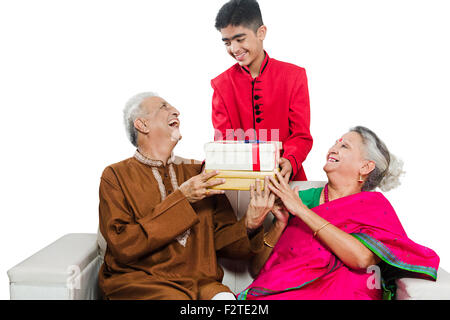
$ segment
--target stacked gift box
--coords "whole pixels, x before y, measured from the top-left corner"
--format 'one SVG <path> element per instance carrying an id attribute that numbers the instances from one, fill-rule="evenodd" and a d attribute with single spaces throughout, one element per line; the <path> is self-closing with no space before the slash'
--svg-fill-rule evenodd
<path id="1" fill-rule="evenodd" d="M 281 142 L 277 141 L 217 141 L 206 143 L 204 148 L 206 156 L 205 159 L 205 172 L 217 170 L 221 172 L 213 178 L 224 178 L 227 182 L 212 188 L 224 190 L 249 190 L 250 185 L 254 185 L 257 178 L 260 179 L 261 188 L 263 188 L 265 176 L 274 176 L 278 169 L 281 147 Z"/>

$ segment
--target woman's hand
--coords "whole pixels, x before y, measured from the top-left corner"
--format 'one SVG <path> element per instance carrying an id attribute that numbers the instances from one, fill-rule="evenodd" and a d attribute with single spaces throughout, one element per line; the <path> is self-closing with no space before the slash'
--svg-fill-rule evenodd
<path id="1" fill-rule="evenodd" d="M 274 206 L 272 210 L 272 213 L 276 219 L 274 223 L 276 228 L 281 229 L 279 230 L 284 230 L 288 223 L 289 217 L 289 213 L 284 206 L 281 200 L 281 199 L 278 198 L 275 202 Z"/>
<path id="2" fill-rule="evenodd" d="M 270 177 L 271 184 L 269 184 L 269 188 L 274 194 L 280 198 L 288 211 L 297 216 L 310 228 L 313 233 L 319 230 L 322 226 L 327 225 L 326 228 L 321 229 L 320 233 L 317 233 L 317 238 L 326 246 L 348 267 L 354 269 L 364 269 L 373 264 L 378 264 L 381 260 L 358 240 L 349 234 L 342 230 L 332 224 L 327 224 L 328 222 L 313 211 L 308 209 L 302 202 L 298 194 L 298 186 L 293 191 L 288 184 L 277 172 L 278 181 L 272 177 Z"/>
<path id="3" fill-rule="evenodd" d="M 246 227 L 249 231 L 254 230 L 261 226 L 265 219 L 268 213 L 273 209 L 275 200 L 275 195 L 271 193 L 268 187 L 269 183 L 267 175 L 264 180 L 264 191 L 262 191 L 259 179 L 256 179 L 256 186 L 251 184 L 250 189 L 250 201 L 247 212 L 245 218 Z"/>
<path id="4" fill-rule="evenodd" d="M 287 210 L 288 211 L 297 216 L 299 216 L 305 207 L 299 196 L 298 191 L 299 193 L 299 187 L 296 187 L 292 190 L 286 180 L 282 177 L 280 173 L 277 172 L 276 174 L 278 181 L 274 178 L 270 177 L 271 184 L 268 185 L 270 191 L 280 198 L 284 205 Z"/>

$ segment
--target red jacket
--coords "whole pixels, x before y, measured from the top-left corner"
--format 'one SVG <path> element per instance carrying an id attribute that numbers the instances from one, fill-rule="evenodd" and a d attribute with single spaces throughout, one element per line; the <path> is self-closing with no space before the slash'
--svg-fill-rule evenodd
<path id="1" fill-rule="evenodd" d="M 292 180 L 307 180 L 302 165 L 312 147 L 313 141 L 310 131 L 310 111 L 309 96 L 305 69 L 292 64 L 283 62 L 270 58 L 266 53 L 259 76 L 253 79 L 247 67 L 241 67 L 237 63 L 210 82 L 214 90 L 212 105 L 212 119 L 213 125 L 216 130 L 215 140 L 241 140 L 245 139 L 267 141 L 274 140 L 283 142 L 283 157 L 289 160 L 293 169 Z"/>

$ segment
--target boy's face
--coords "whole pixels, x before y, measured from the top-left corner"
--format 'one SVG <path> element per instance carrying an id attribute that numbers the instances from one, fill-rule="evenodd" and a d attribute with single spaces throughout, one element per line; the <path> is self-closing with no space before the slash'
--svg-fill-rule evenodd
<path id="1" fill-rule="evenodd" d="M 250 67 L 256 61 L 261 60 L 260 63 L 263 63 L 261 57 L 264 57 L 263 41 L 266 34 L 266 28 L 264 25 L 258 28 L 256 34 L 252 29 L 242 26 L 234 26 L 230 25 L 220 30 L 222 36 L 222 40 L 226 47 L 227 51 L 240 65 Z"/>

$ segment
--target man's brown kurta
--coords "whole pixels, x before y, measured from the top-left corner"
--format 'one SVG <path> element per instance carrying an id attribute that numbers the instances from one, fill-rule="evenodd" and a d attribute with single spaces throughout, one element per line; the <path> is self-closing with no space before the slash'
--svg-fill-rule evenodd
<path id="1" fill-rule="evenodd" d="M 230 291 L 228 287 L 222 285 L 223 271 L 217 262 L 217 256 L 240 258 L 248 257 L 262 249 L 263 243 L 263 231 L 259 231 L 249 240 L 243 219 L 237 223 L 235 215 L 225 195 L 213 196 L 191 204 L 176 186 L 201 172 L 201 165 L 192 160 L 182 161 L 178 158 L 171 158 L 165 166 L 162 162 L 148 159 L 136 152 L 136 156 L 106 167 L 101 177 L 99 214 L 100 218 L 100 230 L 107 243 L 104 261 L 99 273 L 99 285 L 106 299 L 210 299 L 219 292 Z"/>

